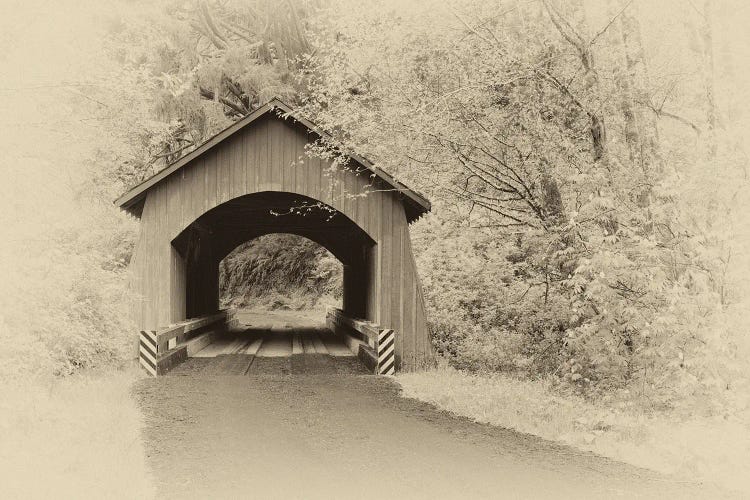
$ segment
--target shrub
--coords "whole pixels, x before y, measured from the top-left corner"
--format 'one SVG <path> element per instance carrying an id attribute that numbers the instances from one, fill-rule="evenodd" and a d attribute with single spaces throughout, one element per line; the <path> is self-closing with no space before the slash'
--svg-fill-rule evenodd
<path id="1" fill-rule="evenodd" d="M 456 368 L 511 373 L 533 378 L 552 375 L 589 397 L 609 397 L 653 409 L 679 406 L 707 411 L 731 398 L 747 378 L 747 370 L 738 364 L 738 352 L 748 352 L 737 327 L 725 324 L 737 318 L 737 308 L 723 308 L 703 272 L 677 270 L 667 277 L 663 261 L 686 250 L 657 248 L 646 240 L 619 241 L 615 244 L 605 239 L 584 249 L 559 244 L 567 237 L 562 229 L 558 235 L 529 236 L 500 242 L 489 232 L 461 228 L 429 215 L 413 226 L 416 257 L 423 283 L 432 338 L 437 350 Z M 544 269 L 564 269 L 571 260 L 576 263 L 567 275 L 545 280 Z"/>
<path id="2" fill-rule="evenodd" d="M 0 251 L 5 262 L 14 263 L 6 269 L 4 286 L 0 288 L 0 335 L 0 370 L 5 378 L 23 378 L 54 375 L 68 375 L 88 368 L 119 366 L 136 356 L 134 348 L 135 328 L 131 323 L 129 311 L 131 297 L 128 290 L 126 267 L 135 236 L 134 222 L 118 212 L 110 205 L 88 198 L 72 203 L 64 221 L 51 227 L 45 225 L 33 226 L 33 219 L 24 221 L 43 234 L 43 238 L 26 237 L 6 240 Z"/>

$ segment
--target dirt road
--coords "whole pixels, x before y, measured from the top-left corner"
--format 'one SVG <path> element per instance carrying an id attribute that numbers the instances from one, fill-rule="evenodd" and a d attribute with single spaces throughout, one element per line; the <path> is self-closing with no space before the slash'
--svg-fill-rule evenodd
<path id="1" fill-rule="evenodd" d="M 145 435 L 149 463 L 161 498 L 272 498 L 295 499 L 338 498 L 578 498 L 722 498 L 718 491 L 682 484 L 656 474 L 554 444 L 534 437 L 454 417 L 429 405 L 400 397 L 396 381 L 366 374 L 356 358 L 317 354 L 259 357 L 253 360 L 245 353 L 191 359 L 164 378 L 142 380 L 133 391 L 148 420 Z"/>

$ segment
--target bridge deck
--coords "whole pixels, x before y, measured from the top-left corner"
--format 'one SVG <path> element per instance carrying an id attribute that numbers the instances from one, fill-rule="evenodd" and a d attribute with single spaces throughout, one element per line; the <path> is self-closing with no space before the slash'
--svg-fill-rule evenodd
<path id="1" fill-rule="evenodd" d="M 232 332 L 218 339 L 192 356 L 195 357 L 213 357 L 230 354 L 244 354 L 262 357 L 279 357 L 290 356 L 294 354 L 324 354 L 334 356 L 355 356 L 351 351 L 341 340 L 337 338 L 326 327 L 311 327 L 309 328 L 250 328 L 237 332 Z"/>
<path id="2" fill-rule="evenodd" d="M 341 339 L 337 337 L 319 321 L 293 311 L 263 312 L 240 311 L 237 315 L 243 326 L 227 333 L 193 355 L 186 361 L 168 373 L 177 376 L 199 372 L 211 375 L 285 375 L 363 374 L 369 372 Z"/>

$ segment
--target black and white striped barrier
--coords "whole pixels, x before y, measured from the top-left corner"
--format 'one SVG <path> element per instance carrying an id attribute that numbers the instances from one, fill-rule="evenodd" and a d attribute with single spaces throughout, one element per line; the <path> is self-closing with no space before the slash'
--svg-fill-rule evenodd
<path id="1" fill-rule="evenodd" d="M 223 310 L 216 313 L 199 317 L 187 319 L 160 329 L 141 331 L 139 337 L 139 363 L 152 377 L 161 376 L 213 341 L 215 337 L 224 333 L 229 326 L 238 326 L 238 322 L 234 310 Z"/>
<path id="2" fill-rule="evenodd" d="M 157 336 L 155 331 L 141 331 L 139 341 L 139 362 L 149 374 L 155 377 L 157 376 L 157 357 L 158 349 Z"/>
<path id="3" fill-rule="evenodd" d="M 378 361 L 377 370 L 377 374 L 384 375 L 395 375 L 395 334 L 393 330 L 387 329 L 383 329 L 378 333 L 377 352 Z"/>

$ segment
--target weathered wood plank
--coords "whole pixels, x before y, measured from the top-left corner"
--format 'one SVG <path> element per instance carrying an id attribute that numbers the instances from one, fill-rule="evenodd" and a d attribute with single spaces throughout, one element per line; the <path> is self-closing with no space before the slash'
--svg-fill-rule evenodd
<path id="1" fill-rule="evenodd" d="M 367 318 L 375 320 L 378 316 L 378 298 L 379 292 L 377 288 L 377 254 L 379 249 L 377 245 L 374 245 L 367 249 L 367 259 L 366 263 L 367 269 Z"/>
<path id="2" fill-rule="evenodd" d="M 308 157 L 305 161 L 307 171 L 308 186 L 307 191 L 314 196 L 310 197 L 324 202 L 323 194 L 321 191 L 321 187 L 323 183 L 323 168 L 322 161 L 316 157 Z"/>
<path id="3" fill-rule="evenodd" d="M 141 227 L 141 237 L 138 244 L 144 249 L 141 259 L 137 262 L 141 267 L 140 277 L 139 299 L 141 303 L 141 321 L 139 321 L 139 330 L 148 330 L 152 329 L 149 325 L 155 324 L 151 318 L 150 313 L 153 283 L 150 277 L 154 276 L 151 267 L 151 262 L 152 254 L 159 242 L 154 241 L 151 234 L 152 226 L 150 219 L 150 204 L 153 203 L 153 197 L 149 196 L 145 201 L 143 211 Z"/>
<path id="4" fill-rule="evenodd" d="M 206 154 L 204 166 L 206 177 L 206 207 L 215 207 L 219 202 L 219 192 L 216 159 L 216 154 Z"/>
<path id="5" fill-rule="evenodd" d="M 343 180 L 345 196 L 343 210 L 352 220 L 356 220 L 357 206 L 355 195 L 356 189 L 356 175 L 353 170 L 356 166 L 350 164 L 349 168 L 350 170 L 343 175 Z"/>
<path id="6" fill-rule="evenodd" d="M 388 203 L 391 214 L 390 230 L 392 234 L 392 247 L 390 261 L 390 302 L 390 318 L 389 327 L 400 333 L 395 338 L 396 350 L 408 366 L 413 360 L 413 351 L 409 342 L 404 342 L 405 336 L 402 331 L 401 305 L 403 272 L 402 259 L 402 226 L 406 223 L 402 205 L 397 201 L 395 193 L 388 193 Z"/>
<path id="7" fill-rule="evenodd" d="M 182 223 L 181 198 L 182 191 L 178 185 L 181 180 L 181 176 L 172 176 L 166 184 L 168 200 L 167 205 L 167 218 L 168 222 L 167 227 L 168 234 L 172 234 L 179 229 Z"/>
<path id="8" fill-rule="evenodd" d="M 190 166 L 191 174 L 191 181 L 189 189 L 190 195 L 190 210 L 189 223 L 194 222 L 203 212 L 203 201 L 204 194 L 203 190 L 204 184 L 203 180 L 204 180 L 203 170 L 205 161 L 201 157 L 195 164 Z"/>
<path id="9" fill-rule="evenodd" d="M 286 133 L 280 133 L 281 141 L 281 182 L 282 190 L 288 192 L 294 192 L 294 181 L 293 172 L 290 166 L 292 159 L 293 151 L 294 131 L 287 124 L 280 122 L 281 126 L 286 126 Z"/>
<path id="10" fill-rule="evenodd" d="M 229 146 L 226 142 L 216 148 L 216 158 L 218 165 L 217 171 L 219 188 L 219 202 L 223 203 L 231 199 L 231 166 L 229 162 Z"/>
<path id="11" fill-rule="evenodd" d="M 170 324 L 184 317 L 184 303 L 185 291 L 183 287 L 184 271 L 184 266 L 182 263 L 182 259 L 177 250 L 172 246 L 170 246 L 171 265 L 170 276 L 171 287 L 170 298 L 170 308 L 171 312 L 169 320 Z"/>
<path id="12" fill-rule="evenodd" d="M 245 193 L 251 193 L 257 191 L 258 181 L 258 168 L 259 164 L 258 153 L 258 142 L 257 138 L 258 134 L 256 129 L 251 129 L 243 131 L 242 139 L 246 144 L 246 148 L 244 162 L 244 167 L 246 171 L 246 186 Z"/>
<path id="13" fill-rule="evenodd" d="M 393 255 L 392 212 L 390 206 L 388 193 L 378 193 L 380 199 L 379 214 L 379 230 L 379 245 L 381 250 L 379 254 L 379 286 L 381 299 L 380 304 L 380 318 L 379 323 L 390 325 L 392 320 L 391 311 L 391 302 L 390 297 L 392 293 L 394 284 L 392 271 Z M 397 356 L 397 363 L 400 362 L 400 356 Z"/>
<path id="14" fill-rule="evenodd" d="M 305 145 L 307 142 L 307 134 L 301 131 L 297 130 L 295 137 L 294 169 L 295 175 L 295 192 L 300 193 L 305 193 L 307 175 L 307 166 L 304 155 L 305 153 Z"/>
<path id="15" fill-rule="evenodd" d="M 244 160 L 245 154 L 245 142 L 240 135 L 238 138 L 228 143 L 229 148 L 231 180 L 230 193 L 231 198 L 235 198 L 244 194 L 246 190 L 246 172 Z"/>
<path id="16" fill-rule="evenodd" d="M 406 332 L 412 332 L 412 325 L 410 316 L 411 294 L 411 282 L 413 278 L 410 263 L 405 260 L 410 256 L 407 253 L 409 249 L 408 242 L 408 227 L 404 221 L 400 231 L 401 235 L 400 240 L 401 242 L 399 259 L 402 270 L 399 281 L 400 287 L 400 295 L 399 308 L 400 324 L 397 331 Z M 417 355 L 416 342 L 416 336 L 408 334 L 404 336 L 404 342 L 411 354 L 413 360 L 415 360 Z"/>
<path id="17" fill-rule="evenodd" d="M 258 164 L 259 178 L 258 191 L 260 192 L 268 190 L 271 186 L 270 177 L 271 163 L 269 160 L 269 133 L 268 120 L 264 119 L 258 123 L 257 130 L 259 145 L 259 166 Z"/>
<path id="18" fill-rule="evenodd" d="M 170 299 L 171 293 L 171 289 L 169 280 L 159 280 L 159 298 L 157 305 L 160 322 L 169 322 L 171 314 L 171 303 Z M 158 207 L 159 213 L 157 230 L 157 234 L 165 234 L 168 230 L 168 193 L 166 184 L 161 184 L 158 193 L 159 202 Z M 166 247 L 160 248 L 158 265 L 159 267 L 159 275 L 164 275 L 168 274 L 171 263 L 170 253 L 170 247 Z"/>
<path id="19" fill-rule="evenodd" d="M 364 191 L 365 181 L 361 172 L 360 171 L 355 180 L 355 193 L 357 197 L 356 200 L 356 212 L 353 219 L 358 226 L 363 227 L 367 227 L 368 223 L 367 214 L 367 201 L 362 195 Z"/>
<path id="20" fill-rule="evenodd" d="M 278 120 L 268 120 L 269 134 L 269 165 L 271 166 L 270 177 L 270 183 L 273 190 L 279 191 L 283 191 L 282 177 L 283 167 L 283 140 L 285 135 L 283 131 L 283 124 Z"/>
<path id="21" fill-rule="evenodd" d="M 420 344 L 421 340 L 418 335 L 413 334 L 417 325 L 415 320 L 416 298 L 416 283 L 414 279 L 414 269 L 410 262 L 405 263 L 407 271 L 404 277 L 404 285 L 405 295 L 402 299 L 404 306 L 404 314 L 403 318 L 404 324 L 403 330 L 411 333 L 408 340 L 411 344 L 416 357 L 419 358 L 420 354 L 423 350 Z M 407 238 L 407 249 L 408 247 L 408 240 Z M 406 255 L 407 259 L 410 255 Z"/>

